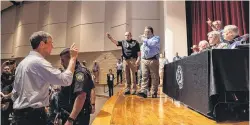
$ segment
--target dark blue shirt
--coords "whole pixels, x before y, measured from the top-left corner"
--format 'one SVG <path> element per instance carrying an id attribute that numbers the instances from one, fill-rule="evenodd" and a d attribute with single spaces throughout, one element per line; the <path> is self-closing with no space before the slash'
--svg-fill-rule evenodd
<path id="1" fill-rule="evenodd" d="M 69 112 L 71 112 L 73 108 L 74 102 L 77 96 L 83 92 L 84 92 L 88 95 L 86 95 L 86 99 L 83 107 L 82 110 L 85 108 L 90 106 L 91 105 L 90 103 L 91 89 L 93 89 L 95 87 L 93 81 L 91 77 L 90 71 L 86 68 L 81 66 L 80 63 L 77 63 L 73 77 L 73 83 L 69 86 L 63 86 L 59 94 L 59 107 L 64 109 L 68 111 Z"/>

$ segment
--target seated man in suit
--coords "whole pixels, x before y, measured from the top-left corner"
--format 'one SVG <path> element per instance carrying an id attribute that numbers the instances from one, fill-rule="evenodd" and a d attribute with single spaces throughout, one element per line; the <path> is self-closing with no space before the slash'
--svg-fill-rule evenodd
<path id="1" fill-rule="evenodd" d="M 223 35 L 224 39 L 228 41 L 229 47 L 229 49 L 235 49 L 238 45 L 242 44 L 245 39 L 247 39 L 247 35 L 245 36 L 240 37 L 239 35 L 239 31 L 237 26 L 233 25 L 228 25 L 224 27 L 224 31 Z"/>

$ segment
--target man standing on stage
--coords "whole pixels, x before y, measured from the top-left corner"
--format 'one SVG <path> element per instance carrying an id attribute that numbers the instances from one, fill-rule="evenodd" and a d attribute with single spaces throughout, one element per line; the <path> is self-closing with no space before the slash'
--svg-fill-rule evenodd
<path id="1" fill-rule="evenodd" d="M 58 69 L 53 67 L 45 58 L 45 57 L 50 55 L 53 45 L 52 36 L 44 31 L 40 31 L 32 34 L 30 38 L 31 45 L 33 49 L 28 56 L 23 59 L 18 66 L 16 70 L 13 91 L 12 90 L 14 103 L 13 106 L 14 112 L 13 125 L 46 125 L 47 119 L 47 115 L 45 111 L 45 107 L 49 105 L 49 87 L 52 83 L 54 85 L 67 86 L 71 85 L 73 77 L 73 72 L 75 71 L 75 67 L 76 59 L 78 55 L 78 50 L 75 46 L 75 44 L 72 45 L 70 49 L 69 64 L 65 69 L 67 69 L 63 73 Z"/>
<path id="2" fill-rule="evenodd" d="M 147 93 L 149 82 L 149 76 L 151 76 L 152 84 L 151 90 L 152 94 L 152 98 L 157 98 L 157 95 L 159 83 L 159 62 L 160 44 L 160 37 L 154 35 L 153 29 L 151 26 L 147 26 L 146 28 L 145 26 L 144 34 L 142 38 L 143 44 L 141 47 L 142 58 L 141 62 L 142 76 L 141 90 L 139 91 L 137 95 L 145 98 L 147 97 Z"/>
<path id="3" fill-rule="evenodd" d="M 139 65 L 140 59 L 140 50 L 139 43 L 135 40 L 132 39 L 132 36 L 130 32 L 126 32 L 125 35 L 125 40 L 118 41 L 113 38 L 109 33 L 106 34 L 109 39 L 115 44 L 122 47 L 122 52 L 124 59 L 123 63 L 124 63 L 125 72 L 126 76 L 126 84 L 125 95 L 130 94 L 131 84 L 130 69 L 132 72 L 132 78 L 133 76 L 132 85 L 132 94 L 135 95 L 136 93 L 136 82 L 137 66 Z"/>

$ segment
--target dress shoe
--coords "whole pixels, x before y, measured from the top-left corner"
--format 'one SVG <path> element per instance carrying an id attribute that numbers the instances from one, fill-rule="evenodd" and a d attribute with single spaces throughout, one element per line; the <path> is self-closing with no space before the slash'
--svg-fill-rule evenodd
<path id="1" fill-rule="evenodd" d="M 157 92 L 156 94 L 152 94 L 152 98 L 157 98 Z"/>
<path id="2" fill-rule="evenodd" d="M 145 98 L 147 98 L 147 94 L 146 94 L 142 92 L 138 92 L 137 95 L 138 96 Z"/>
<path id="3" fill-rule="evenodd" d="M 136 95 L 136 91 L 132 91 L 132 95 Z"/>
<path id="4" fill-rule="evenodd" d="M 129 95 L 130 93 L 130 91 L 126 91 L 125 90 L 124 95 Z"/>

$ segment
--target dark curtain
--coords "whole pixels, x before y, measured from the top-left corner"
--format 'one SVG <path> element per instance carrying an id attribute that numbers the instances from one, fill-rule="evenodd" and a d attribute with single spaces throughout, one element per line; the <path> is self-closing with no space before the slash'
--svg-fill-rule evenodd
<path id="1" fill-rule="evenodd" d="M 186 1 L 186 10 L 188 39 L 189 55 L 191 51 L 190 47 L 195 44 L 198 45 L 199 41 L 203 40 L 207 40 L 207 33 L 213 30 L 209 26 L 206 22 L 209 17 L 212 21 L 217 20 L 221 20 L 224 28 L 225 25 L 234 25 L 238 26 L 240 35 L 244 34 L 249 33 L 249 1 Z"/>

